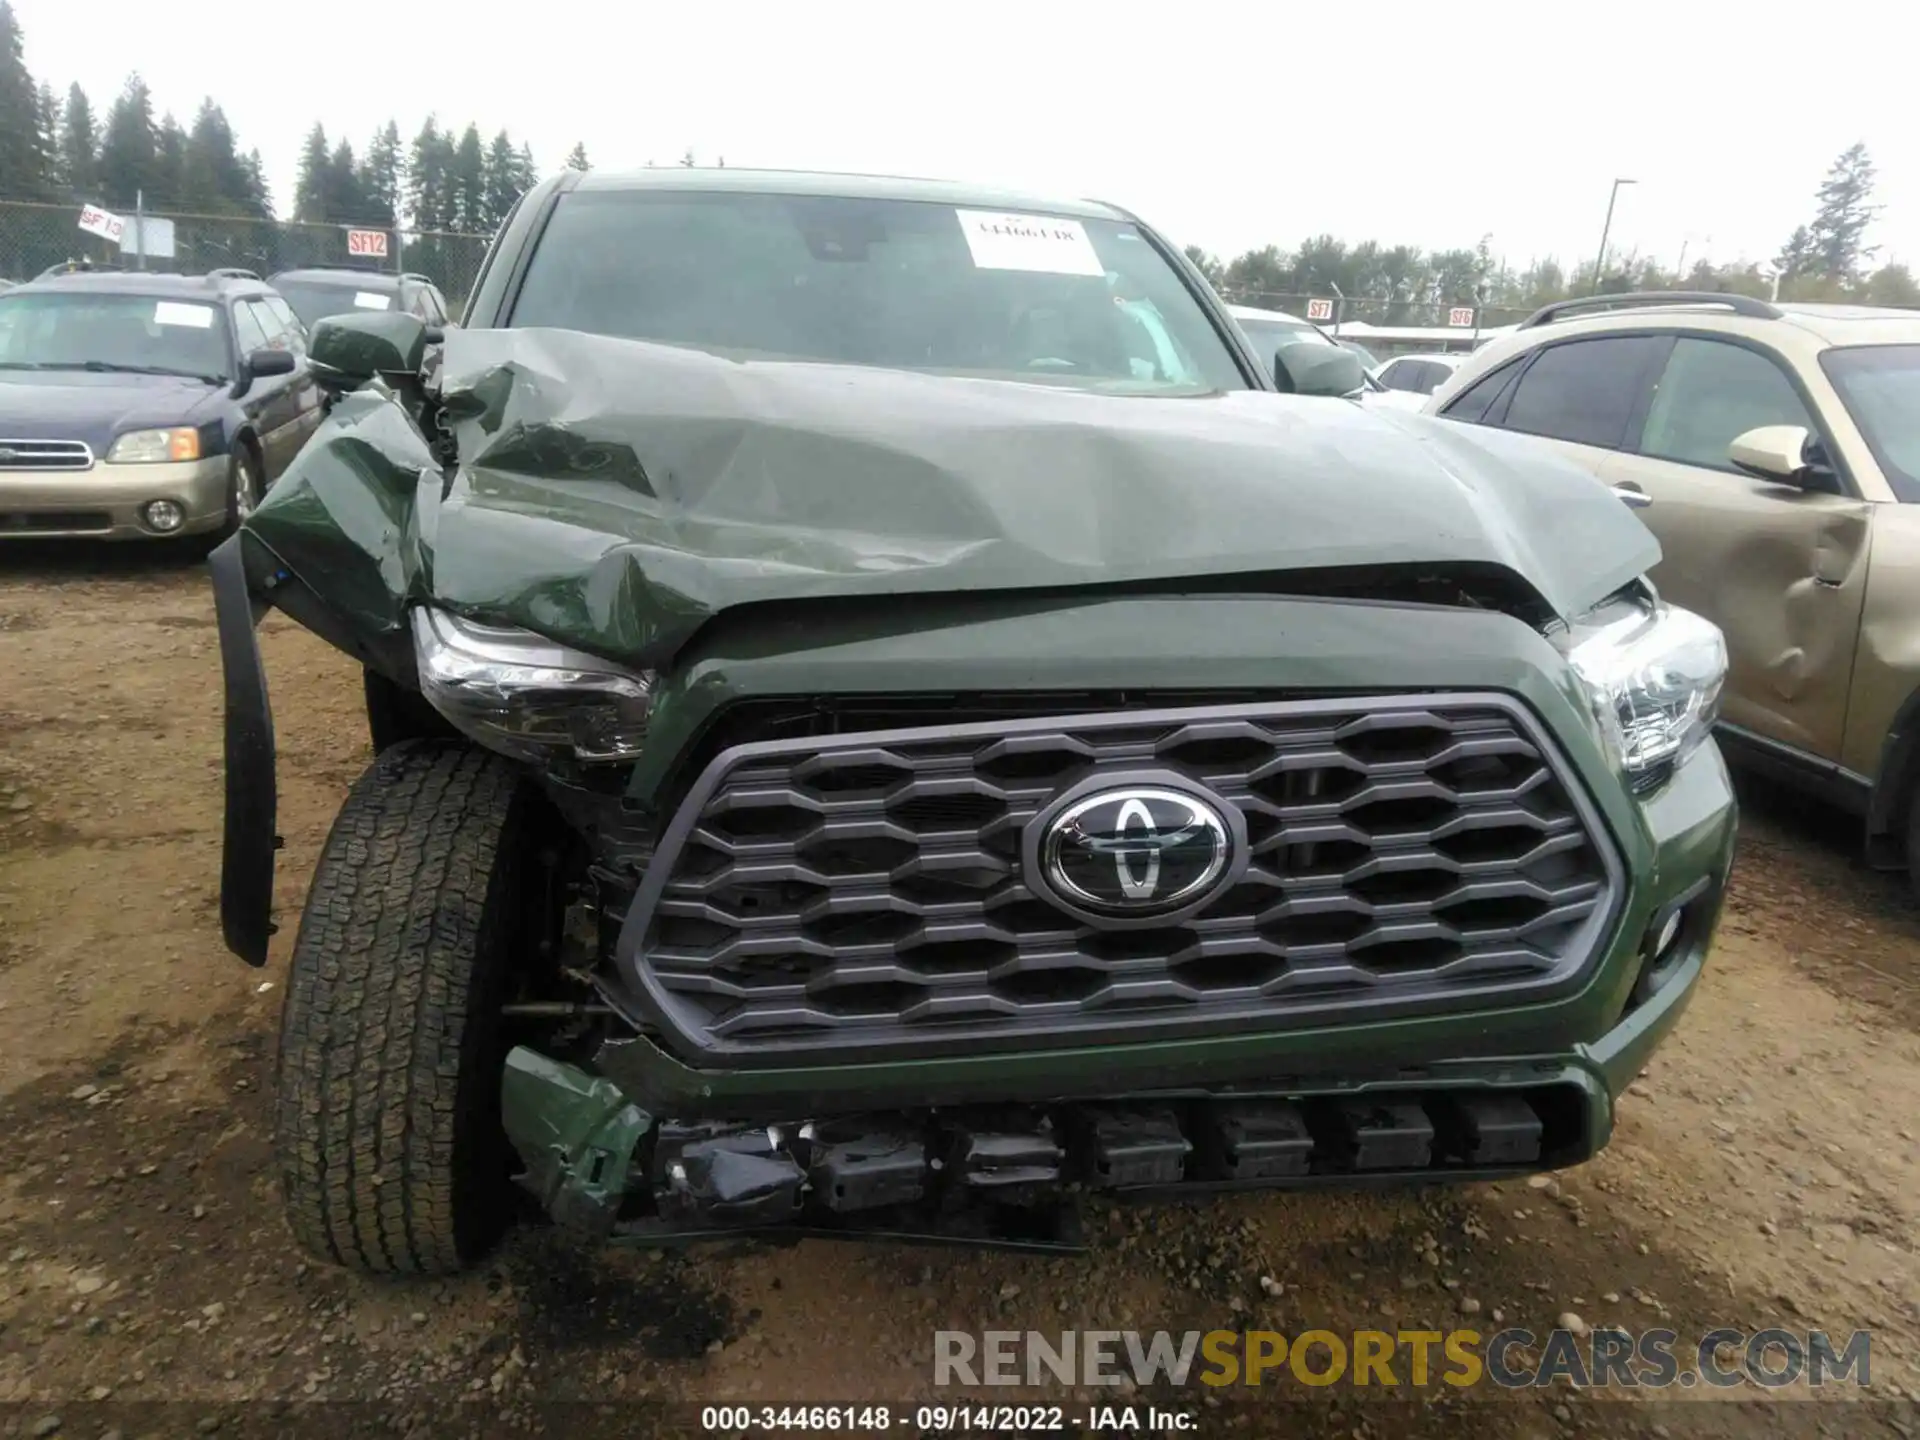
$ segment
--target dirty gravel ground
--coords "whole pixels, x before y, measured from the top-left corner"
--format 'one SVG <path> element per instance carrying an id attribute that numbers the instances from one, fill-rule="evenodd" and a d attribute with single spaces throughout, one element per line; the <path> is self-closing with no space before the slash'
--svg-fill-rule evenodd
<path id="1" fill-rule="evenodd" d="M 371 1427 L 427 1433 L 648 1431 L 668 1418 L 638 1400 L 904 1401 L 931 1396 L 933 1330 L 1113 1328 L 1549 1328 L 1569 1310 L 1593 1325 L 1873 1328 L 1872 1391 L 1792 1400 L 1554 1391 L 1523 1398 L 1428 1392 L 1413 1406 L 1336 1385 L 1289 1409 L 1272 1400 L 1202 1406 L 1201 1386 L 1159 1399 L 1197 1412 L 1203 1430 L 1332 1435 L 1912 1435 L 1920 1379 L 1920 1266 L 1912 1243 L 1920 1172 L 1920 919 L 1897 882 L 1859 869 L 1846 825 L 1761 791 L 1749 793 L 1736 893 L 1710 977 L 1678 1036 L 1635 1088 L 1610 1151 L 1542 1189 L 1518 1184 L 1426 1193 L 1284 1196 L 1094 1218 L 1095 1252 L 1080 1261 L 808 1244 L 582 1258 L 535 1228 L 518 1230 L 489 1269 L 450 1285 L 376 1283 L 305 1263 L 284 1234 L 272 1172 L 268 1097 L 284 961 L 303 886 L 341 793 L 368 759 L 354 673 L 339 655 L 279 616 L 263 627 L 282 754 L 282 939 L 272 967 L 255 974 L 222 952 L 216 920 L 220 801 L 219 665 L 204 569 L 178 557 L 0 552 L 0 1433 L 84 1435 Z"/>

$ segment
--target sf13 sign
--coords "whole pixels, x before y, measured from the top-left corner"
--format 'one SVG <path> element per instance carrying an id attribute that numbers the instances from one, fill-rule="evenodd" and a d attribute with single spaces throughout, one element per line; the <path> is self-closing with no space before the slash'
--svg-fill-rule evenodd
<path id="1" fill-rule="evenodd" d="M 82 207 L 78 223 L 78 229 L 117 243 L 123 235 L 126 222 L 122 217 L 92 205 Z"/>
<path id="2" fill-rule="evenodd" d="M 1307 308 L 1307 318 L 1312 321 L 1326 321 L 1333 319 L 1333 302 L 1329 299 L 1310 299 Z"/>
<path id="3" fill-rule="evenodd" d="M 360 257 L 387 258 L 389 252 L 389 240 L 387 232 L 380 230 L 351 229 L 346 232 L 349 256 Z"/>
<path id="4" fill-rule="evenodd" d="M 1448 325 L 1454 327 L 1470 327 L 1474 324 L 1475 312 L 1472 307 L 1454 307 L 1449 310 Z"/>

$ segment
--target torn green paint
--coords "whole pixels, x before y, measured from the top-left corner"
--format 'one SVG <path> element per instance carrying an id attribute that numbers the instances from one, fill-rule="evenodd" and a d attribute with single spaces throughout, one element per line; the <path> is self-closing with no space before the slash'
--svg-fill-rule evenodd
<path id="1" fill-rule="evenodd" d="M 511 1050 L 506 1061 L 502 1089 L 502 1117 L 507 1136 L 527 1169 L 521 1180 L 558 1224 L 604 1237 L 612 1231 L 634 1156 L 654 1121 L 611 1082 L 521 1045 Z"/>

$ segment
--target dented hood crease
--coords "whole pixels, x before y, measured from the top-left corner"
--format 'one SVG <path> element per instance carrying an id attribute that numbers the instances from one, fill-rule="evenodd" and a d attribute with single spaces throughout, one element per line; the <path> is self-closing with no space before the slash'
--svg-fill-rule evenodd
<path id="1" fill-rule="evenodd" d="M 354 626 L 377 633 L 400 627 L 407 605 L 424 600 L 639 664 L 664 662 L 710 617 L 735 606 L 805 598 L 1101 586 L 1393 564 L 1498 566 L 1512 572 L 1564 618 L 1587 608 L 1658 561 L 1652 535 L 1591 477 L 1523 437 L 1326 400 L 1243 392 L 1185 397 L 1122 396 L 1059 386 L 814 364 L 742 363 L 691 350 L 549 330 L 450 332 L 440 377 L 460 462 L 446 477 L 399 401 L 377 384 L 345 397 L 245 527 Z"/>

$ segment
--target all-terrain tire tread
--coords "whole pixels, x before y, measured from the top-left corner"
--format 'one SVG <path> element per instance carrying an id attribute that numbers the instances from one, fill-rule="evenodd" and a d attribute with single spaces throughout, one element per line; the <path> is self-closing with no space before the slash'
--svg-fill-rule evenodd
<path id="1" fill-rule="evenodd" d="M 499 938 L 511 906 L 518 775 L 505 761 L 464 743 L 424 739 L 399 743 L 382 753 L 354 785 L 334 822 L 313 877 L 295 944 L 282 1020 L 277 1108 L 277 1147 L 287 1212 L 297 1239 L 315 1254 L 372 1273 L 447 1274 L 460 1270 L 491 1238 L 494 1176 L 475 1164 L 485 1147 L 474 1128 L 495 1123 L 488 1087 L 499 1083 L 483 1060 L 504 980 Z"/>

